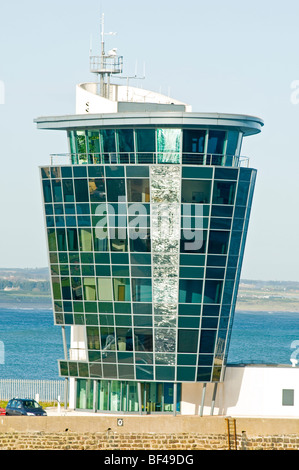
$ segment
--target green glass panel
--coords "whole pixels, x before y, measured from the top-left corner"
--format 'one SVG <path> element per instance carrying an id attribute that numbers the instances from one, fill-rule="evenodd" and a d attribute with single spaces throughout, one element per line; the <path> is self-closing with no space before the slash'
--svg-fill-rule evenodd
<path id="1" fill-rule="evenodd" d="M 157 153 L 158 163 L 175 163 L 179 164 L 181 162 L 182 140 L 182 133 L 181 129 L 157 129 Z"/>
<path id="2" fill-rule="evenodd" d="M 49 251 L 56 251 L 57 249 L 56 240 L 55 229 L 48 229 L 47 233 L 48 235 L 48 241 Z"/>
<path id="3" fill-rule="evenodd" d="M 114 299 L 116 301 L 129 301 L 131 300 L 130 289 L 130 279 L 126 278 L 115 278 L 113 279 Z"/>

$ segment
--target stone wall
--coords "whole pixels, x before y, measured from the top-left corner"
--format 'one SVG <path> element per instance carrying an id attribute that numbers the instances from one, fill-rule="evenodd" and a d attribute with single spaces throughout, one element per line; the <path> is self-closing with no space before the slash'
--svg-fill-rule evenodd
<path id="1" fill-rule="evenodd" d="M 159 450 L 172 451 L 228 450 L 227 422 L 224 418 L 216 417 L 207 418 L 179 417 L 168 418 L 162 417 L 144 417 L 138 418 L 125 416 L 120 425 L 119 418 L 113 417 L 92 417 L 88 418 L 68 417 L 47 418 L 24 417 L 0 417 L 0 450 L 94 450 L 113 451 L 122 450 L 133 451 L 138 450 L 155 451 Z M 299 450 L 299 420 L 285 420 L 245 419 L 236 419 L 236 444 L 233 438 L 231 444 L 232 450 Z"/>
<path id="2" fill-rule="evenodd" d="M 228 450 L 228 440 L 226 435 L 210 435 L 204 436 L 193 433 L 175 434 L 153 434 L 149 433 L 139 434 L 95 433 L 76 433 L 72 432 L 56 433 L 49 433 L 39 432 L 33 433 L 13 432 L 0 434 L 0 450 L 115 450 L 126 450 L 130 451 L 141 450 L 145 451 L 156 450 L 166 450 L 171 451 L 186 450 L 190 452 L 200 450 Z M 259 436 L 244 440 L 243 436 L 238 436 L 237 445 L 237 449 L 232 450 L 299 450 L 299 436 L 294 435 L 286 436 L 282 435 L 280 436 Z"/>

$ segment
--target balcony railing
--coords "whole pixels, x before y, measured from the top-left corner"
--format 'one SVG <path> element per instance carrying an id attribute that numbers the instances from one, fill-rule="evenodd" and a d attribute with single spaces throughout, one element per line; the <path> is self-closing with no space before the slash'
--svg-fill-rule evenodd
<path id="1" fill-rule="evenodd" d="M 167 152 L 163 153 L 159 152 L 145 152 L 141 153 L 129 152 L 114 152 L 112 153 L 80 153 L 54 154 L 50 156 L 51 166 L 60 165 L 101 164 L 175 164 L 192 165 L 213 166 L 236 167 L 249 167 L 249 158 L 234 155 L 212 154 L 189 153 Z"/>

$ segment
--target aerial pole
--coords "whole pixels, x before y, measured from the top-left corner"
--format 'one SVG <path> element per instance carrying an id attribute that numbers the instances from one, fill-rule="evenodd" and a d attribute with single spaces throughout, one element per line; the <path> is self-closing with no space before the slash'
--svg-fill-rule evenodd
<path id="1" fill-rule="evenodd" d="M 91 73 L 95 73 L 97 76 L 97 82 L 100 86 L 98 91 L 99 95 L 105 98 L 109 98 L 110 86 L 110 79 L 111 75 L 116 74 L 121 74 L 123 70 L 123 57 L 117 55 L 117 49 L 111 49 L 106 55 L 105 48 L 105 35 L 113 35 L 117 34 L 113 32 L 105 33 L 104 18 L 104 14 L 102 14 L 101 19 L 101 31 L 100 36 L 101 48 L 100 55 L 96 56 L 92 55 L 92 51 L 90 51 L 90 69 Z"/>

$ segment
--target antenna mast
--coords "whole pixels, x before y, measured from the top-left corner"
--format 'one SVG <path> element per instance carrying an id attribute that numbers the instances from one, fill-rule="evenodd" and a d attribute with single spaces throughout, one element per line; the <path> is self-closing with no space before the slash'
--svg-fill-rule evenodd
<path id="1" fill-rule="evenodd" d="M 123 71 L 123 57 L 117 55 L 117 49 L 113 49 L 105 53 L 105 43 L 104 39 L 105 35 L 114 35 L 117 33 L 110 32 L 105 34 L 104 27 L 104 14 L 102 14 L 101 23 L 101 52 L 100 56 L 96 56 L 92 55 L 92 51 L 90 51 L 90 72 L 96 74 L 98 79 L 96 83 L 99 83 L 99 95 L 106 98 L 109 98 L 110 92 L 110 81 L 111 75 L 116 74 L 121 74 Z"/>

